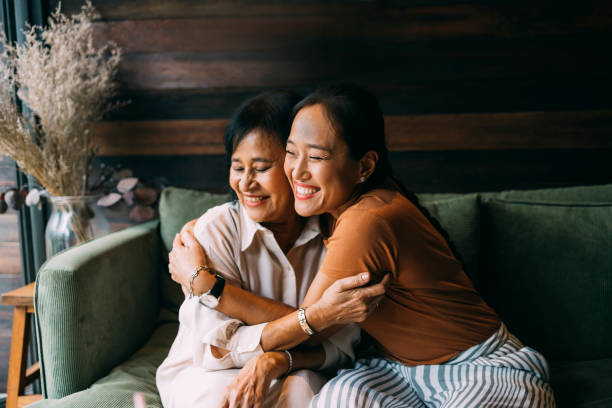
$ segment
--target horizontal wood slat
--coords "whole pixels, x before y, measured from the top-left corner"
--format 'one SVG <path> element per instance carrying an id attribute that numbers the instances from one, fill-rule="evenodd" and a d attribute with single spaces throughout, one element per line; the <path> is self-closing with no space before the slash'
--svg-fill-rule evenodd
<path id="1" fill-rule="evenodd" d="M 227 122 L 227 119 L 209 119 L 207 120 L 180 120 L 158 121 L 129 121 L 103 122 L 97 125 L 94 131 L 95 139 L 100 148 L 99 154 L 107 156 L 128 155 L 179 155 L 202 154 L 221 154 L 223 150 L 223 136 Z"/>
<path id="2" fill-rule="evenodd" d="M 514 5 L 510 7 L 498 4 L 491 6 L 460 5 L 437 7 L 380 7 L 355 13 L 348 6 L 342 13 L 342 24 L 338 23 L 340 16 L 325 10 L 322 14 L 300 15 L 274 15 L 188 18 L 180 19 L 126 20 L 94 23 L 96 43 L 112 41 L 119 45 L 125 53 L 204 52 L 230 52 L 250 50 L 294 49 L 310 45 L 324 47 L 331 43 L 343 42 L 346 47 L 360 43 L 401 43 L 418 40 L 476 37 L 521 39 L 527 37 L 578 34 L 612 33 L 612 5 L 600 5 L 600 14 L 593 15 L 585 8 L 560 20 L 555 13 L 534 16 Z"/>
<path id="3" fill-rule="evenodd" d="M 439 115 L 397 116 L 391 117 L 386 121 L 389 149 L 395 151 L 460 150 L 498 150 L 521 149 L 569 149 L 612 148 L 612 109 L 599 111 L 531 112 L 507 113 Z"/>
<path id="4" fill-rule="evenodd" d="M 1 300 L 2 304 L 6 305 L 19 306 L 33 306 L 33 302 L 35 287 L 35 282 L 22 286 L 9 292 L 6 292 L 1 295 Z"/>
<path id="5" fill-rule="evenodd" d="M 445 10 L 464 10 L 464 15 L 469 15 L 471 11 L 476 10 L 482 13 L 488 10 L 499 10 L 502 16 L 514 15 L 510 11 L 516 10 L 522 20 L 533 21 L 533 28 L 539 30 L 547 29 L 551 30 L 559 28 L 551 24 L 543 24 L 548 20 L 553 20 L 559 16 L 572 16 L 564 18 L 565 23 L 579 21 L 602 25 L 609 20 L 609 16 L 604 13 L 609 3 L 604 0 L 583 0 L 579 2 L 535 2 L 523 0 L 502 1 L 478 0 L 465 1 L 449 0 L 284 0 L 197 0 L 140 0 L 136 1 L 116 0 L 92 0 L 104 20 L 179 18 L 238 16 L 309 16 L 315 14 L 328 13 L 340 18 L 357 14 L 370 14 L 390 9 L 397 13 L 410 14 L 411 9 L 432 11 L 426 16 L 431 21 L 436 22 L 436 15 Z M 62 0 L 62 9 L 69 14 L 78 11 L 83 4 L 83 0 Z M 513 20 L 506 18 L 506 24 L 498 26 L 499 31 L 508 29 Z M 49 8 L 55 8 L 60 0 L 48 0 Z M 600 10 L 600 13 L 592 13 L 593 9 Z"/>
<path id="6" fill-rule="evenodd" d="M 424 151 L 390 152 L 390 161 L 395 174 L 410 190 L 417 192 L 457 192 L 494 191 L 510 189 L 522 189 L 593 184 L 612 184 L 612 167 L 610 163 L 612 149 L 539 149 L 535 150 Z M 228 191 L 228 174 L 223 155 L 210 155 L 168 156 L 144 156 L 140 155 L 124 156 L 109 156 L 101 158 L 110 165 L 120 165 L 131 169 L 141 178 L 155 178 L 161 174 L 167 179 L 167 185 L 218 192 Z"/>
<path id="7" fill-rule="evenodd" d="M 612 148 L 612 110 L 544 112 L 395 116 L 385 116 L 390 151 L 494 150 L 519 149 L 579 149 Z M 129 121 L 103 122 L 96 127 L 94 133 L 102 155 L 110 156 L 133 155 L 178 155 L 223 154 L 223 135 L 227 120 L 223 119 L 199 120 Z"/>
<path id="8" fill-rule="evenodd" d="M 403 84 L 385 85 L 375 80 L 371 82 L 360 82 L 376 95 L 383 111 L 387 115 L 451 113 L 516 112 L 536 111 L 581 110 L 612 108 L 612 82 L 595 78 L 546 78 L 536 79 L 521 78 L 500 80 L 495 79 L 474 81 L 435 81 L 417 82 L 407 81 Z M 132 101 L 128 105 L 111 113 L 107 120 L 144 120 L 209 119 L 229 117 L 243 101 L 265 90 L 278 89 L 274 87 L 242 88 L 235 87 L 227 89 L 195 90 L 123 91 L 116 99 Z M 306 95 L 315 88 L 312 84 L 306 87 L 288 87 L 301 95 Z"/>
<path id="9" fill-rule="evenodd" d="M 410 82 L 485 80 L 496 79 L 500 81 L 519 78 L 523 79 L 564 77 L 569 81 L 586 74 L 604 80 L 612 69 L 612 57 L 578 39 L 574 39 L 566 43 L 530 40 L 524 43 L 485 41 L 473 46 L 459 41 L 436 46 L 387 44 L 383 46 L 368 44 L 357 46 L 340 43 L 336 46 L 322 47 L 310 46 L 292 50 L 282 50 L 267 52 L 254 51 L 234 54 L 230 53 L 214 54 L 177 53 L 161 54 L 126 54 L 119 66 L 118 79 L 124 89 L 137 90 L 192 89 L 221 89 L 233 87 L 283 87 L 306 86 L 333 81 L 351 81 L 361 83 L 376 83 L 395 86 Z"/>

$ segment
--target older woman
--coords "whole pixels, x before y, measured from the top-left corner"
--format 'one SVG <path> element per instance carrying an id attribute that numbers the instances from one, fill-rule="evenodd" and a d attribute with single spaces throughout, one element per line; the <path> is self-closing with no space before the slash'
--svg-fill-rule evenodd
<path id="1" fill-rule="evenodd" d="M 157 384 L 164 407 L 210 407 L 218 405 L 225 395 L 224 390 L 236 377 L 240 368 L 250 361 L 249 368 L 255 376 L 266 378 L 265 391 L 272 384 L 271 390 L 259 402 L 267 405 L 299 407 L 306 406 L 324 382 L 324 377 L 311 370 L 298 370 L 303 368 L 318 369 L 333 367 L 353 359 L 352 345 L 358 337 L 358 327 L 348 327 L 316 347 L 299 351 L 262 352 L 260 338 L 264 325 L 257 325 L 294 310 L 302 300 L 325 254 L 318 216 L 303 218 L 295 213 L 292 192 L 283 171 L 284 145 L 289 132 L 291 108 L 297 100 L 291 93 L 274 92 L 260 95 L 246 102 L 238 109 L 227 129 L 225 141 L 230 170 L 229 183 L 238 200 L 210 209 L 198 221 L 194 228 L 196 240 L 191 233 L 183 234 L 185 241 L 176 237 L 170 257 L 170 271 L 188 295 L 180 309 L 178 334 L 168 356 L 157 371 Z M 201 261 L 197 269 L 189 268 L 187 275 L 180 275 L 178 266 L 191 263 L 191 248 L 197 247 L 196 254 L 201 256 L 203 247 L 210 258 L 205 266 Z M 206 277 L 214 282 L 205 294 L 200 288 Z M 272 381 L 293 371 L 280 381 Z M 264 369 L 265 375 L 257 374 Z"/>

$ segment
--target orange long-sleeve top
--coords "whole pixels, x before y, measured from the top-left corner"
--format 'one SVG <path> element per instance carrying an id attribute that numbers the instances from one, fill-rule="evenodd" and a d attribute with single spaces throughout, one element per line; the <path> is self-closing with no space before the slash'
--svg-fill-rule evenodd
<path id="1" fill-rule="evenodd" d="M 327 252 L 320 271 L 334 280 L 353 275 L 357 271 L 369 271 L 380 279 L 385 272 L 391 272 L 392 278 L 385 296 L 378 309 L 361 324 L 362 328 L 374 338 L 382 355 L 410 366 L 425 364 L 438 364 L 449 360 L 456 355 L 484 341 L 499 328 L 501 321 L 495 312 L 487 305 L 463 270 L 460 262 L 456 259 L 444 238 L 421 212 L 404 196 L 397 191 L 378 189 L 366 193 L 346 204 L 345 209 L 334 223 L 332 235 L 326 242 Z"/>

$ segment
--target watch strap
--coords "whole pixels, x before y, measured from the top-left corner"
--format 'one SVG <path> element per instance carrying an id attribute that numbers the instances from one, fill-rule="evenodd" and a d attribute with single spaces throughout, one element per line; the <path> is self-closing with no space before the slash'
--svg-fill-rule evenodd
<path id="1" fill-rule="evenodd" d="M 208 293 L 210 295 L 214 296 L 215 298 L 219 299 L 223 291 L 226 282 L 224 278 L 218 274 L 215 274 L 216 281 L 211 288 Z"/>

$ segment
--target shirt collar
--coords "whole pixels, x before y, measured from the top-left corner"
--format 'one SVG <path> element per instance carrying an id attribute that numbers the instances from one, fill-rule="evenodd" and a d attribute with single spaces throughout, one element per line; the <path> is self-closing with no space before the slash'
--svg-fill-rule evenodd
<path id="1" fill-rule="evenodd" d="M 252 243 L 255 235 L 259 230 L 266 231 L 268 230 L 260 224 L 254 221 L 249 217 L 244 208 L 238 201 L 236 205 L 239 205 L 240 223 L 241 247 L 241 251 L 245 251 Z"/>
<path id="2" fill-rule="evenodd" d="M 322 235 L 322 233 L 319 216 L 312 216 L 308 218 L 306 223 L 300 234 L 294 243 L 294 247 L 302 246 L 306 244 L 318 236 Z"/>
<path id="3" fill-rule="evenodd" d="M 241 251 L 245 251 L 252 243 L 255 236 L 258 231 L 262 231 L 262 233 L 267 233 L 272 234 L 271 231 L 260 224 L 254 221 L 249 217 L 244 208 L 239 202 L 236 203 L 239 207 L 241 235 Z M 308 218 L 306 223 L 300 234 L 294 243 L 293 247 L 301 246 L 306 244 L 316 237 L 322 234 L 319 218 L 319 216 L 312 216 Z"/>

